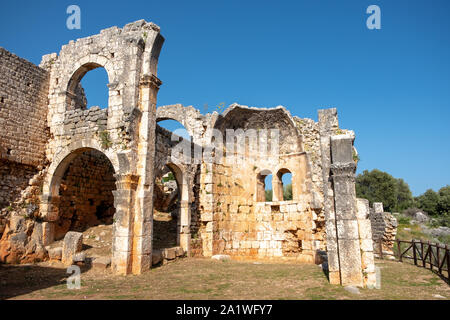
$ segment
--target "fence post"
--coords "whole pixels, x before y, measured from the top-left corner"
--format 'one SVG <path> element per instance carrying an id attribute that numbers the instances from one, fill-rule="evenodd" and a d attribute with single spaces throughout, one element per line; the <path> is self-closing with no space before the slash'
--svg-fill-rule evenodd
<path id="1" fill-rule="evenodd" d="M 439 274 L 442 274 L 442 270 L 440 262 L 440 244 L 438 243 L 436 244 L 437 252 L 436 250 L 437 261 L 437 265 Z"/>
<path id="2" fill-rule="evenodd" d="M 397 246 L 398 258 L 400 262 L 402 262 L 401 251 L 400 245 L 400 241 L 397 239 L 396 238 Z"/>
<path id="3" fill-rule="evenodd" d="M 415 239 L 412 239 L 412 243 L 413 255 L 414 263 L 417 267 L 417 261 L 416 248 L 416 244 Z"/>
<path id="4" fill-rule="evenodd" d="M 426 269 L 426 262 L 424 254 L 424 244 L 420 238 L 421 250 L 421 257 L 424 269 L 425 267 Z"/>
<path id="5" fill-rule="evenodd" d="M 430 270 L 433 270 L 433 266 L 432 257 L 433 254 L 432 249 L 432 243 L 431 245 L 430 241 L 428 241 L 428 247 L 430 264 Z"/>
<path id="6" fill-rule="evenodd" d="M 445 248 L 446 249 L 445 252 L 447 253 L 445 253 L 447 260 L 447 280 L 450 281 L 450 257 L 448 245 L 446 243 Z"/>

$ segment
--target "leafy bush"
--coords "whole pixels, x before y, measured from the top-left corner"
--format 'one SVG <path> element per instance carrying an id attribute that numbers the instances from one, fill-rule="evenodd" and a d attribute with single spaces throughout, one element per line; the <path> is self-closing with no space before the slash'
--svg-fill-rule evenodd
<path id="1" fill-rule="evenodd" d="M 428 224 L 433 228 L 441 226 L 448 227 L 450 228 L 450 214 L 442 214 L 444 215 L 437 216 L 432 218 L 431 222 Z"/>
<path id="2" fill-rule="evenodd" d="M 399 224 L 410 224 L 410 220 L 412 220 L 408 217 L 403 215 L 399 215 L 401 216 L 398 216 L 397 220 Z"/>
<path id="3" fill-rule="evenodd" d="M 162 182 L 164 183 L 166 182 L 175 180 L 175 178 L 172 172 L 168 172 L 170 173 L 165 177 L 162 178 Z"/>

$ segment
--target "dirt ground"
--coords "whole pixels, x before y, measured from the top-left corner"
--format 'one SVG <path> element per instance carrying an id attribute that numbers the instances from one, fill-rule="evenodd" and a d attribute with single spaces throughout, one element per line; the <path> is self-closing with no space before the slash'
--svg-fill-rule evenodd
<path id="1" fill-rule="evenodd" d="M 83 232 L 83 251 L 86 253 L 86 257 L 107 257 L 111 255 L 112 231 L 112 225 L 100 225 L 91 227 Z M 63 239 L 54 242 L 48 247 L 52 248 L 59 247 L 63 247 Z"/>
<path id="2" fill-rule="evenodd" d="M 381 270 L 381 289 L 360 289 L 360 294 L 350 293 L 340 286 L 330 285 L 325 274 L 319 266 L 294 264 L 228 261 L 224 262 L 209 259 L 188 258 L 155 268 L 139 276 L 116 276 L 111 274 L 109 269 L 101 270 L 82 268 L 81 281 L 81 288 L 77 290 L 67 288 L 66 280 L 69 275 L 61 265 L 55 262 L 16 266 L 0 265 L 0 299 L 163 299 L 311 299 L 450 299 L 450 287 L 437 275 L 429 270 L 404 263 L 392 261 L 378 261 L 377 265 Z"/>

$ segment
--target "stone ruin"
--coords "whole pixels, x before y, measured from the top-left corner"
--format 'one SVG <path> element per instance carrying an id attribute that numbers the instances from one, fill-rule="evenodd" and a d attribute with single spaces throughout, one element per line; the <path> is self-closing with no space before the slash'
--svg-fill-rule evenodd
<path id="1" fill-rule="evenodd" d="M 233 104 L 222 113 L 201 114 L 199 110 L 178 104 L 156 107 L 157 94 L 162 83 L 157 76 L 158 59 L 164 40 L 157 25 L 141 20 L 119 27 L 104 29 L 97 35 L 69 42 L 58 52 L 44 56 L 38 67 L 0 47 L 0 261 L 6 263 L 27 263 L 49 259 L 48 245 L 72 232 L 80 232 L 96 224 L 112 224 L 111 267 L 116 274 L 141 274 L 162 257 L 227 255 L 234 259 L 248 260 L 255 259 L 289 261 L 320 264 L 327 260 L 330 283 L 374 287 L 375 274 L 371 224 L 368 200 L 356 199 L 355 188 L 354 132 L 339 128 L 336 108 L 318 110 L 318 121 L 294 117 L 282 106 L 266 109 Z M 227 129 L 241 129 L 245 132 L 276 128 L 279 133 L 279 150 L 262 157 L 249 146 L 243 150 L 229 150 L 208 133 L 213 129 L 224 135 Z M 192 138 L 181 140 L 194 149 L 199 148 L 212 154 L 223 153 L 225 158 L 239 156 L 239 165 L 210 161 L 175 161 L 171 155 L 178 142 L 172 141 L 171 133 L 157 125 L 160 120 L 174 119 L 184 126 Z M 88 71 L 103 67 L 108 75 L 108 108 L 88 107 L 80 80 Z M 284 200 L 282 175 L 292 173 L 292 200 Z M 264 179 L 272 173 L 273 199 L 266 202 Z M 176 194 L 161 182 L 170 172 L 176 182 Z M 171 224 L 161 228 L 160 216 L 167 216 Z M 51 255 L 61 257 L 61 251 L 52 249 Z M 173 231 L 175 235 L 156 235 Z"/>
<path id="2" fill-rule="evenodd" d="M 383 203 L 379 202 L 374 202 L 372 208 L 370 208 L 370 212 L 369 217 L 371 222 L 372 230 L 372 236 L 374 244 L 374 250 L 377 256 L 380 251 L 380 241 L 381 245 L 382 254 L 391 257 L 391 260 L 394 256 L 394 245 L 397 232 L 398 222 L 396 218 L 389 212 L 384 212 Z"/>

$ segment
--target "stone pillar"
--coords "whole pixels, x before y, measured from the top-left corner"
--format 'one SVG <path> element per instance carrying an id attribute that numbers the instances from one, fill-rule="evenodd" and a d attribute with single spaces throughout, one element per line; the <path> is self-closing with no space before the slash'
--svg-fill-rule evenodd
<path id="1" fill-rule="evenodd" d="M 140 109 L 142 113 L 139 126 L 138 156 L 137 171 L 140 177 L 137 192 L 136 206 L 134 212 L 134 218 L 132 256 L 132 274 L 139 274 L 151 268 L 152 262 L 152 248 L 153 226 L 153 197 L 154 175 L 155 139 L 156 115 L 156 97 L 162 83 L 155 75 L 144 75 L 139 83 Z"/>
<path id="2" fill-rule="evenodd" d="M 320 141 L 322 161 L 323 183 L 324 205 L 325 224 L 326 234 L 326 241 L 329 275 L 330 284 L 340 284 L 340 269 L 338 253 L 337 237 L 334 202 L 334 192 L 330 175 L 331 157 L 331 136 L 338 130 L 338 123 L 337 112 L 335 108 L 318 110 Z"/>
<path id="3" fill-rule="evenodd" d="M 191 238 L 190 229 L 191 219 L 190 204 L 188 201 L 182 200 L 179 205 L 179 216 L 177 230 L 178 228 L 178 242 L 179 244 L 187 254 L 189 257 L 190 251 L 190 246 Z"/>
<path id="4" fill-rule="evenodd" d="M 272 181 L 273 197 L 272 201 L 282 201 L 283 199 L 283 185 L 279 175 L 277 174 L 273 174 L 272 177 Z"/>
<path id="5" fill-rule="evenodd" d="M 348 285 L 363 286 L 361 258 L 358 225 L 356 214 L 357 210 L 356 205 L 355 177 L 356 165 L 352 157 L 352 146 L 353 138 L 349 135 L 336 135 L 331 137 L 331 147 L 332 161 L 331 168 L 334 193 L 335 214 L 337 235 L 337 244 L 340 272 L 340 281 L 342 285 Z"/>
<path id="6" fill-rule="evenodd" d="M 44 221 L 42 224 L 42 241 L 44 246 L 51 244 L 55 239 L 55 224 L 59 217 L 59 208 L 60 198 L 61 197 L 57 196 L 41 195 L 40 210 L 41 215 Z"/>
<path id="7" fill-rule="evenodd" d="M 112 258 L 112 269 L 115 273 L 125 275 L 131 273 L 132 262 L 130 258 L 133 244 L 133 206 L 136 195 L 137 182 L 139 177 L 129 174 L 116 174 L 116 190 L 113 191 L 114 199 L 114 204 L 116 211 L 114 216 L 113 231 Z"/>
<path id="8" fill-rule="evenodd" d="M 369 203 L 368 199 L 363 199 L 357 198 L 357 218 L 359 233 L 361 252 L 361 258 L 363 277 L 364 286 L 370 288 L 374 288 L 376 285 L 376 278 L 374 257 L 371 224 L 369 217 L 370 212 Z"/>
<path id="9" fill-rule="evenodd" d="M 201 212 L 200 217 L 202 224 L 201 232 L 203 256 L 210 257 L 213 255 L 213 231 L 214 223 L 213 219 L 214 211 L 215 203 L 214 205 L 213 182 L 213 167 L 214 167 L 212 163 L 204 163 L 201 168 L 201 189 L 206 191 L 200 194 Z"/>

